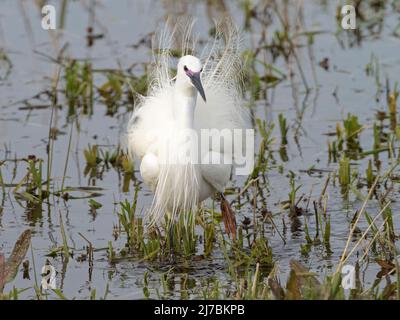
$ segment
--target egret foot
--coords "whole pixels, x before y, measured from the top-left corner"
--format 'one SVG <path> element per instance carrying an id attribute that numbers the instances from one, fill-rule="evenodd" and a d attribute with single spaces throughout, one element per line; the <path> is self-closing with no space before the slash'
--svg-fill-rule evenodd
<path id="1" fill-rule="evenodd" d="M 235 214 L 231 207 L 229 203 L 225 198 L 223 194 L 221 192 L 221 209 L 222 217 L 225 227 L 225 229 L 229 236 L 231 236 L 232 240 L 236 240 L 236 221 Z"/>

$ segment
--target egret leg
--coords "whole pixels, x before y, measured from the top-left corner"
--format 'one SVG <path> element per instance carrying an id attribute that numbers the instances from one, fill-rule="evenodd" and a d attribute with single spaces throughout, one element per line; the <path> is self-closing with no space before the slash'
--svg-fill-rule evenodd
<path id="1" fill-rule="evenodd" d="M 229 203 L 226 199 L 223 193 L 222 192 L 220 193 L 221 199 L 221 208 L 222 218 L 224 222 L 226 232 L 227 232 L 229 236 L 231 236 L 232 240 L 236 240 L 236 221 L 235 214 L 231 207 Z"/>

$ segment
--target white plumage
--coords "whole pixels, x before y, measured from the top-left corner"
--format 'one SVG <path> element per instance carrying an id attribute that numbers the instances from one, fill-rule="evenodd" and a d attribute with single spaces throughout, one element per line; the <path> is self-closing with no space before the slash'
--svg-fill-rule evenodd
<path id="1" fill-rule="evenodd" d="M 166 29 L 161 36 L 153 75 L 149 87 L 148 96 L 141 98 L 141 102 L 135 109 L 128 125 L 127 137 L 128 147 L 131 156 L 141 161 L 140 170 L 143 180 L 155 194 L 154 200 L 149 212 L 151 222 L 156 222 L 168 211 L 174 217 L 181 213 L 195 213 L 199 203 L 216 192 L 223 192 L 231 174 L 233 164 L 202 164 L 185 155 L 193 155 L 193 141 L 187 138 L 193 131 L 201 138 L 201 129 L 243 129 L 249 127 L 246 113 L 243 108 L 242 95 L 241 61 L 239 55 L 240 42 L 238 32 L 230 22 L 225 21 L 217 26 L 214 40 L 205 47 L 199 57 L 186 55 L 179 59 L 176 69 L 176 76 L 172 77 L 173 59 L 170 54 L 177 40 L 182 44 L 182 53 L 194 53 L 195 49 L 190 40 L 193 22 L 177 23 L 173 30 Z M 219 148 L 211 145 L 209 149 L 200 151 L 199 159 L 226 157 L 229 150 L 225 150 L 222 144 Z M 203 86 L 199 85 L 200 75 Z"/>

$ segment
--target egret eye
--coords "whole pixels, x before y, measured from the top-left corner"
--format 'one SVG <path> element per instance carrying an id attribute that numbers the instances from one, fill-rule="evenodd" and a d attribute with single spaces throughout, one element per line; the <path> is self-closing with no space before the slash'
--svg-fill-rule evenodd
<path id="1" fill-rule="evenodd" d="M 204 71 L 203 70 L 203 68 L 201 68 L 200 72 Z"/>
<path id="2" fill-rule="evenodd" d="M 187 72 L 188 70 L 187 66 L 185 65 L 184 67 L 184 71 Z"/>

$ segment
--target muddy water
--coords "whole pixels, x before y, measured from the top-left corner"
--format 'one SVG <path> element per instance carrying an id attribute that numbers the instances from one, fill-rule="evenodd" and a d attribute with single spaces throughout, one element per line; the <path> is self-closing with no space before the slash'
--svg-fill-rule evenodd
<path id="1" fill-rule="evenodd" d="M 384 85 L 386 76 L 392 84 L 400 78 L 399 39 L 394 36 L 399 14 L 389 6 L 384 14 L 382 30 L 374 35 L 364 26 L 362 30 L 364 36 L 359 45 L 350 45 L 352 38 L 345 32 L 340 32 L 336 19 L 336 1 L 305 1 L 302 30 L 317 31 L 310 53 L 306 46 L 296 52 L 310 90 L 307 94 L 296 62 L 288 64 L 279 56 L 275 62 L 268 53 L 263 58 L 289 76 L 269 91 L 265 97 L 258 97 L 252 106 L 254 116 L 277 123 L 274 134 L 279 140 L 278 113 L 284 114 L 290 127 L 287 151 L 289 161 L 283 162 L 276 153 L 277 165 L 273 165 L 268 175 L 267 205 L 287 243 L 271 227 L 266 231 L 283 279 L 287 276 L 290 259 L 296 258 L 315 271 L 325 275 L 337 263 L 347 238 L 351 218 L 361 203 L 353 197 L 345 202 L 338 187 L 328 186 L 328 211 L 331 218 L 331 256 L 327 256 L 322 249 L 314 248 L 307 256 L 301 255 L 300 245 L 305 243 L 303 228 L 292 228 L 287 213 L 280 210 L 279 202 L 288 199 L 289 181 L 287 174 L 291 169 L 297 176 L 295 182 L 302 185 L 299 194 L 312 194 L 312 200 L 318 199 L 329 171 L 337 169 L 337 165 L 328 163 L 327 133 L 335 130 L 336 121 L 341 121 L 349 112 L 358 115 L 360 122 L 369 126 L 360 140 L 365 150 L 373 149 L 372 126 L 375 111 L 386 108 L 385 94 L 378 89 L 375 77 L 367 77 L 364 69 L 374 55 L 379 61 L 380 82 Z M 34 1 L 17 1 L 5 0 L 0 3 L 0 49 L 4 50 L 12 64 L 9 75 L 4 78 L 8 64 L 0 64 L 0 160 L 9 159 L 1 168 L 5 183 L 18 183 L 26 173 L 26 163 L 11 161 L 31 155 L 45 159 L 51 112 L 51 108 L 27 109 L 25 100 L 34 105 L 49 105 L 50 101 L 43 95 L 43 100 L 30 98 L 51 88 L 51 79 L 58 65 L 51 60 L 67 42 L 66 55 L 76 59 L 90 59 L 96 69 L 125 69 L 134 64 L 151 62 L 150 51 L 146 44 L 135 46 L 163 24 L 167 16 L 195 15 L 198 19 L 195 29 L 203 40 L 207 39 L 212 20 L 222 14 L 220 6 L 188 1 L 174 6 L 171 1 L 97 1 L 93 13 L 90 1 L 67 1 L 67 5 L 63 29 L 59 29 L 58 38 L 41 28 L 40 11 Z M 80 132 L 73 124 L 71 151 L 65 182 L 66 186 L 78 187 L 93 186 L 99 187 L 97 201 L 103 205 L 94 215 L 90 210 L 87 198 L 66 201 L 51 197 L 49 203 L 33 210 L 24 203 L 16 201 L 11 188 L 2 201 L 0 215 L 0 250 L 8 255 L 20 233 L 28 227 L 33 231 L 32 245 L 37 275 L 51 248 L 62 245 L 59 215 L 63 217 L 69 245 L 75 249 L 75 256 L 66 265 L 60 257 L 49 259 L 58 272 L 57 283 L 67 297 L 87 298 L 94 287 L 100 297 L 109 285 L 108 298 L 143 298 L 143 274 L 150 271 L 149 289 L 155 297 L 154 289 L 160 286 L 158 279 L 170 266 L 132 260 L 109 264 L 106 250 L 109 241 L 113 241 L 114 248 L 122 248 L 125 239 L 113 240 L 113 226 L 118 223 L 117 214 L 120 200 L 133 199 L 133 190 L 122 192 L 122 176 L 114 169 L 106 169 L 96 178 L 90 178 L 84 174 L 85 162 L 82 151 L 90 144 L 97 144 L 106 150 L 116 149 L 128 115 L 128 106 L 121 106 L 116 114 L 109 116 L 105 105 L 96 99 L 93 116 L 79 115 Z M 211 258 L 183 266 L 174 266 L 175 288 L 171 293 L 171 297 L 180 298 L 179 283 L 187 276 L 194 286 L 205 280 L 216 278 L 229 285 L 229 279 L 222 253 L 216 250 Z M 55 141 L 52 180 L 57 189 L 61 186 L 71 123 L 68 119 L 66 104 L 60 93 L 61 108 L 54 113 L 54 125 L 60 131 Z M 244 49 L 254 50 L 264 28 L 261 24 L 252 21 L 252 31 L 244 31 Z M 95 247 L 93 272 L 89 273 L 88 261 L 78 262 L 77 258 L 87 244 L 79 232 L 91 241 Z M 244 26 L 245 16 L 239 1 L 226 1 L 225 8 L 239 26 Z M 142 184 L 138 200 L 138 209 L 144 211 L 149 205 L 153 196 Z M 14 285 L 19 288 L 31 287 L 34 283 L 33 268 L 30 280 L 22 278 L 21 272 L 12 284 L 7 285 L 6 292 Z M 86 28 L 94 20 L 94 32 L 104 35 L 91 46 L 87 47 Z M 363 270 L 363 278 L 367 284 L 373 281 L 379 268 L 371 266 Z M 272 37 L 274 30 L 282 30 L 277 16 L 271 15 L 272 23 L 267 29 L 267 37 Z M 252 214 L 252 207 L 244 207 L 238 213 L 238 221 Z M 291 21 L 296 22 L 297 2 L 293 0 L 289 11 Z M 313 167 L 323 169 L 322 173 L 309 175 L 303 171 Z M 395 226 L 400 226 L 396 202 L 393 207 Z M 325 58 L 329 58 L 329 71 L 317 64 Z M 95 79 L 95 85 L 100 86 L 106 78 L 99 73 Z M 367 210 L 373 216 L 380 211 L 372 203 Z M 310 233 L 315 232 L 314 218 L 309 217 Z M 34 290 L 27 290 L 21 296 L 26 298 L 34 296 Z M 232 181 L 231 186 L 242 186 L 244 178 Z M 365 160 L 362 165 L 354 164 L 362 173 L 365 168 Z M 73 196 L 86 196 L 84 192 L 74 191 Z M 277 168 L 282 163 L 285 175 L 280 174 Z M 306 44 L 305 37 L 299 37 L 298 42 Z M 298 130 L 298 143 L 292 138 Z M 382 154 L 381 159 L 385 166 L 386 154 Z M 56 9 L 60 12 L 60 1 L 56 2 Z M 193 297 L 199 294 L 193 289 Z M 28 259 L 33 262 L 29 251 Z"/>

